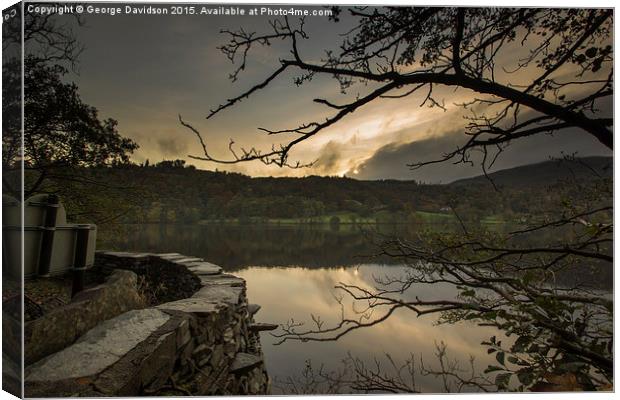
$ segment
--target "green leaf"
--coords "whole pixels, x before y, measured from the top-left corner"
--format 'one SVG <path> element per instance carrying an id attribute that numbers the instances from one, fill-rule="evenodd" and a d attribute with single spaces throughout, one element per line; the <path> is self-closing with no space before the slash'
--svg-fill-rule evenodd
<path id="1" fill-rule="evenodd" d="M 503 352 L 498 352 L 496 355 L 496 359 L 501 365 L 505 365 L 505 353 Z"/>

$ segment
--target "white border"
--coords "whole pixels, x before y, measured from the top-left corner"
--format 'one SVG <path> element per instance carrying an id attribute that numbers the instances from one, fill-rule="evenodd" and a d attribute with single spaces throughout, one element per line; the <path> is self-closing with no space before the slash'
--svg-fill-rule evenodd
<path id="1" fill-rule="evenodd" d="M 413 6 L 417 5 L 448 6 L 480 6 L 503 7 L 542 7 L 583 8 L 615 8 L 613 0 L 552 0 L 522 0 L 518 2 L 502 0 L 478 0 L 474 1 L 454 0 L 425 0 L 421 1 L 411 0 L 368 1 L 340 0 L 332 3 L 324 2 L 314 2 L 299 0 L 271 0 L 267 1 L 255 0 L 246 0 L 240 1 L 223 0 L 219 1 L 203 1 L 199 3 L 210 4 L 284 4 L 307 5 L 355 5 L 359 4 L 380 5 L 392 5 Z M 430 394 L 408 395 L 395 395 L 401 398 L 407 398 L 425 400 L 452 399 L 457 395 L 469 399 L 480 397 L 484 400 L 490 400 L 505 399 L 516 400 L 520 399 L 531 400 L 535 398 L 546 399 L 582 400 L 585 396 L 592 399 L 611 399 L 616 397 L 614 393 L 579 392 L 571 393 L 539 393 L 463 394 Z M 188 3 L 188 1 L 172 0 L 153 0 L 149 1 L 137 1 L 134 3 Z M 17 2 L 6 0 L 0 0 L 1 9 L 6 9 Z M 327 399 L 333 396 L 295 396 L 300 399 Z M 393 400 L 394 396 L 378 395 L 371 395 L 372 399 Z M 0 400 L 15 398 L 6 392 L 0 391 Z M 616 311 L 614 317 L 614 333 L 619 332 L 619 325 Z M 360 395 L 338 396 L 353 399 L 360 399 L 368 397 Z M 614 116 L 618 114 L 618 104 L 614 92 Z M 614 272 L 614 288 L 618 288 L 619 274 Z M 614 210 L 620 206 L 620 199 L 614 197 Z M 618 383 L 618 368 L 616 367 L 614 373 L 614 383 Z M 617 22 L 614 27 L 614 38 L 618 36 L 619 29 Z M 614 172 L 616 171 L 620 161 L 614 156 Z M 252 398 L 267 399 L 281 396 L 255 396 Z M 106 1 L 82 1 L 78 3 L 102 3 Z M 614 258 L 618 255 L 618 247 L 614 244 Z M 617 58 L 613 60 L 616 71 L 618 62 Z M 614 223 L 617 224 L 618 220 L 617 216 L 614 212 Z M 171 396 L 164 399 L 177 399 Z M 616 185 L 614 179 L 614 195 Z M 618 297 L 614 294 L 614 300 Z"/>

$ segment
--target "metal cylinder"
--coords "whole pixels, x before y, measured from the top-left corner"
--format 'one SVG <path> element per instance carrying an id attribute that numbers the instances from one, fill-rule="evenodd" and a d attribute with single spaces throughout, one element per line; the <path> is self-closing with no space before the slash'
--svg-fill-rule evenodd
<path id="1" fill-rule="evenodd" d="M 75 256 L 74 261 L 73 274 L 72 297 L 76 294 L 84 289 L 84 277 L 86 268 L 88 253 L 87 251 L 88 247 L 89 237 L 91 229 L 91 225 L 76 225 L 76 231 Z"/>
<path id="2" fill-rule="evenodd" d="M 42 228 L 41 248 L 38 266 L 38 276 L 48 276 L 50 272 L 56 224 L 59 205 L 59 197 L 53 194 L 49 194 L 47 199 L 47 203 L 45 207 L 45 219 Z"/>

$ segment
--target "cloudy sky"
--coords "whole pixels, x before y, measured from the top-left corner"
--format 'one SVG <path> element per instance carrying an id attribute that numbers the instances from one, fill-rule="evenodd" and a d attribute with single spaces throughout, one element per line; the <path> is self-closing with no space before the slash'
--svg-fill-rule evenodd
<path id="1" fill-rule="evenodd" d="M 299 170 L 283 169 L 256 162 L 227 166 L 188 159 L 188 154 L 201 155 L 201 149 L 195 137 L 178 123 L 178 114 L 202 132 L 214 156 L 229 157 L 227 148 L 230 138 L 240 145 L 270 149 L 274 139 L 260 132 L 256 128 L 284 129 L 327 117 L 329 109 L 311 101 L 317 96 L 336 102 L 342 101 L 337 82 L 329 78 L 317 78 L 299 88 L 292 83 L 293 75 L 283 76 L 258 94 L 208 120 L 204 119 L 211 109 L 263 79 L 278 66 L 278 58 L 286 56 L 284 43 L 256 49 L 252 52 L 248 66 L 235 83 L 227 78 L 233 70 L 232 64 L 217 48 L 228 40 L 219 30 L 243 28 L 248 31 L 267 31 L 268 18 L 259 17 L 91 15 L 84 18 L 85 25 L 75 30 L 85 49 L 80 58 L 78 74 L 67 77 L 77 83 L 83 99 L 100 110 L 101 117 L 119 120 L 119 131 L 141 145 L 132 159 L 137 162 L 182 158 L 202 169 L 232 170 L 255 176 L 345 175 L 362 179 L 414 179 L 427 182 L 448 182 L 454 179 L 481 174 L 479 167 L 445 165 L 410 171 L 406 165 L 414 161 L 428 160 L 454 148 L 462 141 L 463 110 L 455 104 L 472 99 L 472 93 L 462 89 L 445 88 L 436 91 L 437 97 L 444 99 L 447 110 L 419 107 L 422 97 L 414 95 L 404 99 L 382 99 L 365 106 L 327 130 L 297 147 L 291 154 L 292 159 L 304 162 L 319 160 L 313 167 Z M 583 155 L 610 155 L 609 151 L 588 136 L 575 130 L 553 136 L 543 136 L 511 146 L 496 165 L 498 169 L 545 160 L 562 152 Z M 337 35 L 347 30 L 347 21 L 336 24 L 323 17 L 310 17 L 306 25 L 311 39 L 301 45 L 304 58 L 318 61 L 326 48 L 337 46 L 342 39 Z"/>

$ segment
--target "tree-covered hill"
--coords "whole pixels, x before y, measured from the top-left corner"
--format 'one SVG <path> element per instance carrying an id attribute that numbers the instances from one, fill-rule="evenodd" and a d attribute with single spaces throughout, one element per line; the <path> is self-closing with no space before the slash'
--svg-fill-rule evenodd
<path id="1" fill-rule="evenodd" d="M 506 169 L 491 173 L 487 176 L 497 185 L 507 187 L 522 187 L 526 186 L 533 187 L 547 186 L 551 183 L 557 182 L 563 180 L 576 180 L 581 181 L 591 179 L 593 175 L 597 175 L 610 178 L 613 176 L 613 157 L 585 157 L 583 158 L 578 158 L 554 160 Z M 484 175 L 471 178 L 463 179 L 452 182 L 453 186 L 463 186 L 475 184 L 489 185 L 492 183 Z"/>
<path id="2" fill-rule="evenodd" d="M 89 219 L 99 223 L 110 221 L 123 222 L 169 222 L 190 223 L 216 221 L 257 221 L 288 223 L 304 222 L 327 223 L 386 223 L 414 221 L 421 222 L 443 222 L 454 218 L 454 209 L 461 216 L 471 221 L 507 221 L 520 218 L 525 214 L 548 212 L 563 194 L 567 179 L 582 181 L 611 175 L 603 167 L 611 162 L 608 157 L 570 161 L 574 173 L 566 174 L 567 168 L 555 168 L 552 162 L 530 165 L 497 172 L 489 176 L 499 185 L 496 190 L 486 177 L 479 177 L 443 185 L 420 184 L 414 181 L 383 180 L 377 181 L 360 181 L 346 177 L 254 178 L 236 173 L 199 170 L 179 160 L 142 165 L 130 164 L 72 170 L 75 178 L 70 185 L 55 188 L 66 201 L 71 218 L 78 220 Z M 557 190 L 547 190 L 555 186 Z"/>

